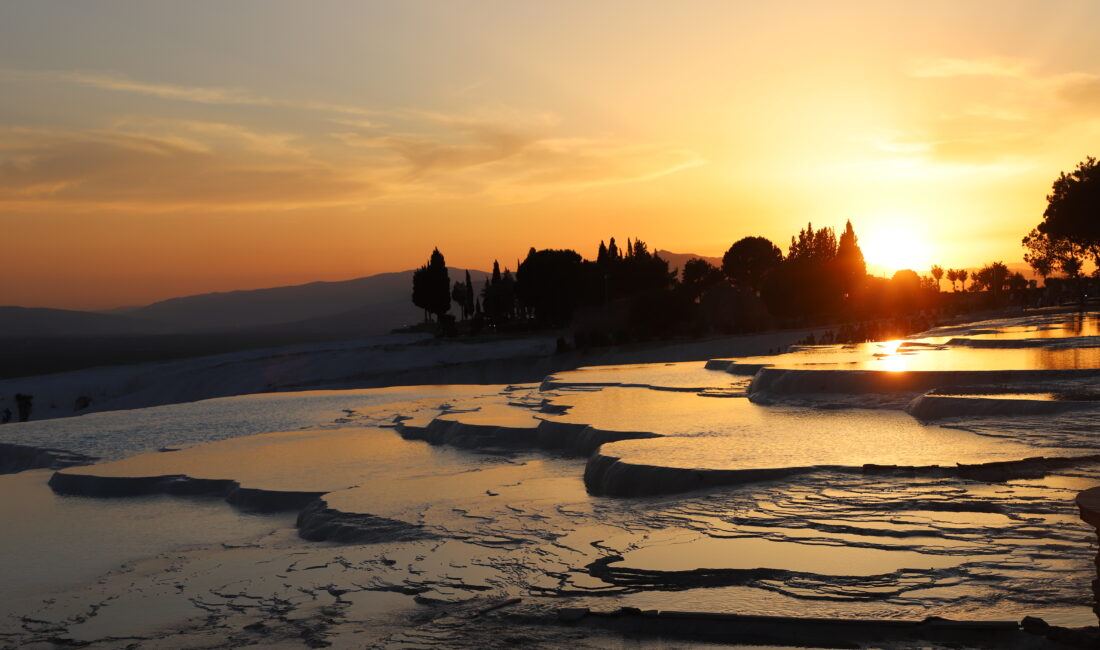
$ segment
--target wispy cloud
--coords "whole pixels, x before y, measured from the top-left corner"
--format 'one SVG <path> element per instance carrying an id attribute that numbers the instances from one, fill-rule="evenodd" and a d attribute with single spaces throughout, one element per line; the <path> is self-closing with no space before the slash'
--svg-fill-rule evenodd
<path id="1" fill-rule="evenodd" d="M 285 132 L 263 132 L 237 124 L 197 120 L 142 118 L 130 118 L 119 119 L 113 125 L 113 129 L 127 134 L 176 143 L 199 151 L 210 152 L 216 148 L 218 143 L 226 143 L 230 146 L 269 156 L 292 155 L 307 156 L 306 152 L 293 144 L 300 136 Z"/>
<path id="2" fill-rule="evenodd" d="M 197 206 L 225 209 L 287 209 L 315 206 L 353 205 L 379 198 L 479 197 L 496 202 L 520 202 L 601 186 L 650 181 L 706 163 L 693 151 L 652 145 L 627 145 L 591 139 L 524 136 L 492 128 L 429 136 L 381 136 L 371 148 L 348 147 L 337 160 L 298 150 L 286 134 L 266 134 L 228 124 L 175 121 L 154 123 L 121 122 L 115 129 L 92 131 L 0 130 L 0 204 L 49 206 L 59 204 L 174 211 Z"/>
<path id="3" fill-rule="evenodd" d="M 1080 140 L 1082 134 L 1100 133 L 1100 75 L 1081 72 L 1042 72 L 1040 67 L 1027 59 L 1007 57 L 957 58 L 945 57 L 912 61 L 908 71 L 929 101 L 938 103 L 938 110 L 926 110 L 901 128 L 879 132 L 861 138 L 881 154 L 891 173 L 906 174 L 921 166 L 959 173 L 1004 173 L 1025 168 L 1050 151 L 1063 150 L 1070 140 Z"/>
<path id="4" fill-rule="evenodd" d="M 191 206 L 248 207 L 294 207 L 355 201 L 368 196 L 375 190 L 370 184 L 341 170 L 318 164 L 288 164 L 285 159 L 269 162 L 243 159 L 233 151 L 197 149 L 169 139 L 113 132 L 65 132 L 24 129 L 0 129 L 0 203 L 72 204 L 130 206 L 145 210 L 174 209 Z"/>
<path id="5" fill-rule="evenodd" d="M 86 203 L 154 209 L 175 209 L 196 204 L 242 210 L 257 207 L 351 204 L 381 197 L 461 197 L 514 202 L 604 185 L 645 182 L 705 164 L 699 155 L 681 146 L 626 142 L 605 134 L 597 137 L 566 133 L 560 118 L 551 112 L 497 106 L 468 111 L 397 109 L 371 113 L 355 107 L 278 99 L 237 88 L 203 87 L 139 81 L 114 73 L 0 70 L 0 76 L 73 84 L 110 92 L 131 93 L 208 106 L 280 106 L 291 110 L 279 115 L 294 128 L 261 127 L 228 119 L 210 119 L 211 111 L 201 111 L 202 118 L 172 118 L 138 113 L 114 118 L 100 129 L 0 129 L 0 203 Z M 328 112 L 304 120 L 293 112 Z M 325 132 L 333 124 L 343 130 Z"/>
<path id="6" fill-rule="evenodd" d="M 10 79 L 49 81 L 68 83 L 109 91 L 132 93 L 178 101 L 212 105 L 233 105 L 276 106 L 367 117 L 371 112 L 360 107 L 320 102 L 285 100 L 252 94 L 244 89 L 235 88 L 191 86 L 135 80 L 121 74 L 48 70 L 27 70 L 1 69 L 0 75 Z"/>
<path id="7" fill-rule="evenodd" d="M 932 148 L 934 143 L 907 138 L 905 134 L 895 130 L 856 137 L 857 141 L 868 144 L 876 150 L 893 154 L 919 154 L 929 152 Z"/>
<path id="8" fill-rule="evenodd" d="M 1075 107 L 1089 109 L 1093 111 L 1100 111 L 1100 75 L 1084 73 L 1075 73 L 1061 76 L 1055 80 L 1058 96 Z"/>

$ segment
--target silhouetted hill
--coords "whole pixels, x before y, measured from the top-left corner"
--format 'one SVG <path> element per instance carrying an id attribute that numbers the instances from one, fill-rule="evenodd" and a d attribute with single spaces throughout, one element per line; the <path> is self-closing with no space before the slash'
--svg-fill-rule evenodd
<path id="1" fill-rule="evenodd" d="M 678 253 L 665 250 L 659 250 L 655 253 L 663 259 L 669 262 L 669 270 L 674 270 L 678 276 L 685 263 L 690 260 L 696 258 L 702 259 L 719 268 L 722 266 L 722 258 L 694 254 Z"/>
<path id="2" fill-rule="evenodd" d="M 74 336 L 89 337 L 146 335 L 170 333 L 174 328 L 167 324 L 129 316 L 47 308 L 30 308 L 14 306 L 0 306 L 0 337 L 65 337 Z"/>
<path id="3" fill-rule="evenodd" d="M 280 331 L 347 331 L 362 335 L 385 333 L 395 328 L 419 322 L 423 314 L 411 302 L 412 270 L 334 282 L 316 282 L 300 285 L 204 294 L 170 299 L 128 311 L 125 315 L 164 322 L 192 331 L 207 330 L 276 329 Z M 451 282 L 464 279 L 465 270 L 450 268 Z M 472 278 L 478 287 L 486 276 L 485 272 L 471 271 Z"/>
<path id="4" fill-rule="evenodd" d="M 412 271 L 383 274 L 339 282 L 317 282 L 303 285 L 196 295 L 168 300 L 137 308 L 124 308 L 107 312 L 87 312 L 40 308 L 0 307 L 0 339 L 18 339 L 0 346 L 0 378 L 51 373 L 87 367 L 164 361 L 268 347 L 365 337 L 388 333 L 392 329 L 421 321 L 423 313 L 411 303 Z M 487 273 L 470 271 L 479 292 Z M 450 269 L 452 281 L 465 279 L 465 270 Z"/>

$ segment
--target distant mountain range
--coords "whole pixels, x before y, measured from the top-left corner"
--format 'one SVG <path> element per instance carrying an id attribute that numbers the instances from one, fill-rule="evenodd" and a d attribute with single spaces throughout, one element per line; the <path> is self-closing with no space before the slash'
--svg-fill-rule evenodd
<path id="1" fill-rule="evenodd" d="M 367 336 L 386 333 L 396 328 L 417 323 L 422 319 L 422 312 L 411 303 L 412 270 L 333 282 L 314 282 L 301 285 L 211 293 L 169 299 L 144 306 L 95 312 L 40 308 L 0 307 L 0 337 L 79 337 L 124 336 L 239 331 L 256 331 L 268 334 L 353 334 Z M 483 271 L 470 270 L 471 278 L 477 286 L 489 275 Z M 464 280 L 466 269 L 449 268 L 452 281 Z"/>
<path id="2" fill-rule="evenodd" d="M 677 253 L 665 250 L 659 250 L 655 253 L 663 259 L 669 262 L 669 268 L 679 274 L 686 262 L 697 258 L 702 259 L 719 268 L 722 266 L 722 257 L 711 257 L 693 254 Z"/>
<path id="3" fill-rule="evenodd" d="M 394 328 L 419 322 L 423 314 L 411 302 L 413 270 L 409 270 L 335 282 L 316 282 L 300 285 L 204 294 L 170 299 L 128 311 L 127 316 L 169 323 L 192 330 L 249 329 L 274 326 L 285 327 L 296 323 L 321 328 L 344 325 L 351 319 L 370 329 L 366 334 L 385 333 Z M 449 268 L 452 281 L 464 279 L 465 269 Z M 487 273 L 480 271 L 470 271 L 475 283 L 483 281 Z"/>

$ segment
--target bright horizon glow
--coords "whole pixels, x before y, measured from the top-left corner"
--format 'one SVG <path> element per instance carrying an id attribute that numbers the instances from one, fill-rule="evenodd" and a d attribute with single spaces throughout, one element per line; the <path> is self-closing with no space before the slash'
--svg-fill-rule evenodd
<path id="1" fill-rule="evenodd" d="M 1100 154 L 1100 44 L 1091 28 L 1100 23 L 1100 3 L 1070 0 L 1052 5 L 1015 0 L 903 4 L 859 0 L 779 4 L 693 0 L 673 5 L 645 0 L 547 3 L 336 0 L 308 10 L 290 0 L 166 3 L 7 2 L 0 30 L 0 235 L 4 243 L 0 304 L 101 310 L 191 294 L 345 279 L 418 267 L 437 246 L 452 267 L 487 270 L 495 260 L 513 269 L 529 248 L 570 248 L 591 259 L 600 240 L 642 238 L 651 248 L 719 257 L 742 236 L 765 236 L 783 249 L 807 222 L 840 232 L 850 218 L 869 262 L 917 270 L 1022 263 L 1021 238 L 1040 221 L 1052 181 L 1087 156 Z M 901 216 L 914 219 L 900 236 L 877 222 Z"/>
<path id="2" fill-rule="evenodd" d="M 863 232 L 856 230 L 859 245 L 868 264 L 884 268 L 889 276 L 898 270 L 909 269 L 921 275 L 928 275 L 934 259 L 934 249 L 925 238 L 925 235 L 914 220 L 895 217 L 885 217 L 870 221 Z"/>

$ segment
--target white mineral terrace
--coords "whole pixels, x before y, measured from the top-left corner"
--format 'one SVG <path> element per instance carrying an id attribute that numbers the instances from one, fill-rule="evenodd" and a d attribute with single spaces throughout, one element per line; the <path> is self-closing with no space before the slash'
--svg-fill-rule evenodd
<path id="1" fill-rule="evenodd" d="M 593 367 L 553 374 L 537 385 L 428 386 L 252 395 L 1 426 L 0 450 L 11 473 L 1 477 L 3 520 L 1 645 L 64 642 L 114 648 L 118 643 L 271 644 L 304 639 L 344 646 L 485 645 L 487 637 L 522 627 L 529 641 L 599 647 L 607 638 L 548 623 L 560 608 L 683 610 L 795 618 L 1018 620 L 1030 614 L 1069 628 L 1095 624 L 1090 583 L 1095 576 L 1095 530 L 1078 517 L 1074 495 L 1099 484 L 1100 334 L 1096 317 L 1065 314 L 1014 318 L 926 332 L 905 341 L 800 348 L 785 354 L 697 362 Z M 501 603 L 500 616 L 469 616 Z"/>

